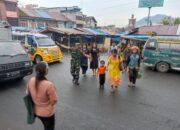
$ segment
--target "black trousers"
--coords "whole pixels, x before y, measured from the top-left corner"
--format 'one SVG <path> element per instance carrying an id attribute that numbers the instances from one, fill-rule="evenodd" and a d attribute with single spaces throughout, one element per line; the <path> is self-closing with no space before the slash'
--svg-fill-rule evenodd
<path id="1" fill-rule="evenodd" d="M 82 74 L 86 74 L 88 67 L 89 66 L 81 66 L 82 70 Z"/>
<path id="2" fill-rule="evenodd" d="M 54 115 L 50 117 L 41 117 L 37 116 L 42 122 L 44 126 L 44 130 L 55 130 L 55 115 Z"/>
<path id="3" fill-rule="evenodd" d="M 138 71 L 135 67 L 134 69 L 129 69 L 129 77 L 130 83 L 131 81 L 134 85 L 136 82 L 136 80 L 138 75 Z"/>
<path id="4" fill-rule="evenodd" d="M 100 85 L 104 85 L 105 84 L 105 80 L 106 76 L 105 74 L 100 74 L 99 77 L 99 83 Z"/>

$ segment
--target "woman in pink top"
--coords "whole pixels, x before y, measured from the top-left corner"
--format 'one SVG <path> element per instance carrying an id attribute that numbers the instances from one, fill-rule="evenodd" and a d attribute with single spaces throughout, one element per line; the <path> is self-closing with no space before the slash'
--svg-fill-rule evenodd
<path id="1" fill-rule="evenodd" d="M 52 82 L 48 81 L 46 77 L 46 76 L 48 73 L 48 64 L 44 62 L 41 62 L 36 65 L 36 76 L 30 79 L 30 80 L 28 84 L 28 91 L 30 94 L 33 100 L 34 104 L 34 111 L 36 115 L 42 122 L 44 126 L 44 130 L 54 130 L 55 126 L 55 105 L 57 102 L 57 96 L 55 87 Z"/>

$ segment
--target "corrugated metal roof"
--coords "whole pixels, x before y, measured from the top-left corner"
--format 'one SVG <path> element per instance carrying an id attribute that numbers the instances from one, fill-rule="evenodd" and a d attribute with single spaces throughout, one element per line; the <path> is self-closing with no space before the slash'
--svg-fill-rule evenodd
<path id="1" fill-rule="evenodd" d="M 43 33 L 50 32 L 54 32 L 66 35 L 87 35 L 89 34 L 81 31 L 75 30 L 77 29 L 63 28 L 58 28 L 52 27 L 48 27 L 44 30 L 40 32 Z"/>
<path id="2" fill-rule="evenodd" d="M 52 17 L 49 15 L 47 15 L 49 14 L 42 10 L 35 9 L 35 11 L 40 17 L 45 18 L 51 19 Z"/>
<path id="3" fill-rule="evenodd" d="M 88 32 L 94 34 L 92 35 L 97 35 L 108 36 L 109 34 L 108 33 L 98 29 L 86 28 L 84 28 L 82 29 Z"/>
<path id="4" fill-rule="evenodd" d="M 59 12 L 47 12 L 51 17 L 58 21 L 69 21 L 69 19 Z"/>
<path id="5" fill-rule="evenodd" d="M 30 17 L 40 17 L 33 9 L 25 8 L 20 8 L 20 10 Z"/>
<path id="6" fill-rule="evenodd" d="M 52 19 L 54 18 L 52 17 L 45 11 L 37 9 L 27 8 L 20 8 L 20 10 L 24 12 L 27 16 L 32 17 L 39 18 Z"/>
<path id="7" fill-rule="evenodd" d="M 158 36 L 159 35 L 177 35 L 178 29 L 178 25 L 176 26 L 160 25 L 156 25 L 158 26 L 148 26 L 140 27 L 137 33 L 135 34 L 147 34 L 149 32 L 156 32 Z"/>

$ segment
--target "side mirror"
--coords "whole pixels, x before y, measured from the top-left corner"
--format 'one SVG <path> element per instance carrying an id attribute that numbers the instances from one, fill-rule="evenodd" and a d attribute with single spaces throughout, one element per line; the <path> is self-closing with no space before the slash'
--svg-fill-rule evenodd
<path id="1" fill-rule="evenodd" d="M 32 46 L 28 45 L 24 45 L 25 50 L 26 49 L 28 49 Z"/>

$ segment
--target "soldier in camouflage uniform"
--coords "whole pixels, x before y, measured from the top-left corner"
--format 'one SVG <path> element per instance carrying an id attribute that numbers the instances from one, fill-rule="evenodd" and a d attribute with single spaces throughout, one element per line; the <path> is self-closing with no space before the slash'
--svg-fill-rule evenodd
<path id="1" fill-rule="evenodd" d="M 80 50 L 76 48 L 77 49 L 72 48 L 74 49 L 71 49 L 71 74 L 73 77 L 73 82 L 76 82 L 74 83 L 78 85 L 79 83 L 78 84 L 79 79 L 80 69 L 80 65 L 81 51 Z"/>
<path id="2" fill-rule="evenodd" d="M 73 82 L 77 85 L 79 85 L 79 79 L 80 69 L 81 55 L 85 55 L 87 56 L 86 54 L 82 53 L 80 49 L 81 49 L 81 47 L 80 43 L 76 43 L 75 45 L 76 46 L 72 48 L 68 46 L 62 45 L 59 44 L 59 46 L 63 47 L 64 48 L 69 49 L 71 53 L 71 74 L 73 77 Z"/>

